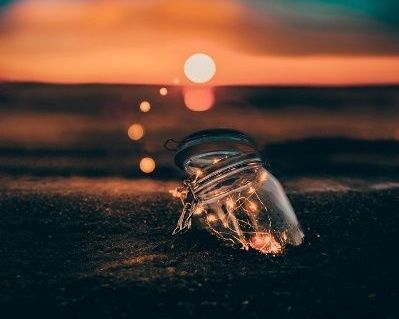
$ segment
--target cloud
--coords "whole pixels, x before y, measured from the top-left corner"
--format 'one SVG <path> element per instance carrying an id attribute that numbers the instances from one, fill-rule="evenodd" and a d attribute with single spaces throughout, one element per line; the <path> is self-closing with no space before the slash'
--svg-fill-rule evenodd
<path id="1" fill-rule="evenodd" d="M 11 3 L 12 2 L 14 1 L 12 0 L 0 0 L 0 10 L 1 8 L 1 7 L 5 6 Z"/>
<path id="2" fill-rule="evenodd" d="M 399 12 L 399 2 L 396 0 L 281 0 L 277 1 L 269 0 L 242 0 L 246 4 L 268 12 L 272 15 L 276 15 L 290 24 L 297 24 L 324 29 L 332 29 L 350 30 L 359 25 L 364 27 L 371 26 L 378 29 L 385 29 L 385 31 L 398 31 L 399 27 L 398 10 Z"/>
<path id="3" fill-rule="evenodd" d="M 34 40 L 39 50 L 67 49 L 75 44 L 77 50 L 84 50 L 88 47 L 105 47 L 109 44 L 121 49 L 134 46 L 138 48 L 155 47 L 172 42 L 191 42 L 205 40 L 211 42 L 218 43 L 231 49 L 255 54 L 278 55 L 304 55 L 317 54 L 352 55 L 399 55 L 399 34 L 385 30 L 372 19 L 371 14 L 378 16 L 388 10 L 365 11 L 348 8 L 348 3 L 336 0 L 332 2 L 319 1 L 251 1 L 241 2 L 224 0 L 220 1 L 198 0 L 95 1 L 60 0 L 56 1 L 36 0 L 22 0 L 10 7 L 2 25 L 2 40 L 21 40 L 26 42 L 26 47 L 35 47 Z M 385 21 L 390 21 L 388 14 Z"/>
<path id="4" fill-rule="evenodd" d="M 340 0 L 323 1 L 319 0 L 288 0 L 274 1 L 242 1 L 250 11 L 246 14 L 252 18 L 243 27 L 243 33 L 249 35 L 243 39 L 249 39 L 246 48 L 252 52 L 260 54 L 293 55 L 337 55 L 346 56 L 353 55 L 357 56 L 361 55 L 366 56 L 374 55 L 395 56 L 399 54 L 399 30 L 392 21 L 397 21 L 399 27 L 399 19 L 394 19 L 399 9 L 399 4 L 386 5 L 390 0 L 377 1 L 361 0 L 363 1 L 350 0 L 346 1 Z"/>
<path id="5" fill-rule="evenodd" d="M 322 1 L 267 1 L 207 0 L 157 0 L 135 1 L 117 0 L 113 1 L 97 0 L 18 0 L 3 9 L 0 25 L 0 72 L 6 77 L 25 78 L 29 77 L 67 81 L 83 78 L 96 81 L 105 81 L 116 74 L 121 81 L 151 82 L 175 76 L 186 56 L 198 50 L 208 52 L 219 59 L 219 70 L 237 67 L 242 62 L 241 69 L 255 68 L 253 57 L 285 58 L 290 59 L 318 56 L 353 57 L 386 56 L 395 57 L 399 55 L 399 43 L 397 33 L 380 26 L 374 17 L 366 13 L 349 9 L 342 5 L 323 5 Z"/>

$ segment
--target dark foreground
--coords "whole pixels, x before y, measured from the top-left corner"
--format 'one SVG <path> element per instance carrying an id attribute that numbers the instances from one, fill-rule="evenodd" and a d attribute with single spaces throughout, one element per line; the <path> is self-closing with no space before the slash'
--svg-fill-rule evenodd
<path id="1" fill-rule="evenodd" d="M 398 281 L 399 185 L 394 183 L 356 183 L 328 180 L 294 180 L 286 182 L 289 194 L 305 232 L 305 242 L 301 247 L 289 249 L 283 256 L 271 257 L 223 247 L 205 234 L 195 233 L 177 237 L 171 235 L 180 207 L 166 192 L 175 182 L 131 181 L 123 179 L 80 179 L 62 178 L 50 179 L 2 178 L 0 198 L 0 306 L 2 318 L 139 318 L 237 317 L 250 318 L 398 318 Z"/>

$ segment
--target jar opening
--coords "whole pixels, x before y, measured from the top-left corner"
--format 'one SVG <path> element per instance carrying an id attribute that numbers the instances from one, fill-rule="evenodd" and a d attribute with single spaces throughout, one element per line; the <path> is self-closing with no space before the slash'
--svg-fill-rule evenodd
<path id="1" fill-rule="evenodd" d="M 241 132 L 230 129 L 214 129 L 210 130 L 200 131 L 189 136 L 179 143 L 175 157 L 175 163 L 182 169 L 186 170 L 191 167 L 196 167 L 201 169 L 211 164 L 215 161 L 219 161 L 225 157 L 235 156 L 241 153 L 257 153 L 255 143 L 248 136 Z"/>

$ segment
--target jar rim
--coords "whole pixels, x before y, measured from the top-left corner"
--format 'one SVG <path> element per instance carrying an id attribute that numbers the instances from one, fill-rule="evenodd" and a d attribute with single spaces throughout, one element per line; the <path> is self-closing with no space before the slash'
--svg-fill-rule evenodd
<path id="1" fill-rule="evenodd" d="M 185 138 L 177 145 L 177 149 L 175 157 L 175 163 L 179 168 L 184 169 L 185 162 L 191 157 L 200 153 L 210 152 L 225 151 L 248 152 L 257 152 L 255 143 L 251 138 L 244 133 L 233 129 L 221 128 L 217 129 L 212 129 L 199 131 L 190 135 Z"/>

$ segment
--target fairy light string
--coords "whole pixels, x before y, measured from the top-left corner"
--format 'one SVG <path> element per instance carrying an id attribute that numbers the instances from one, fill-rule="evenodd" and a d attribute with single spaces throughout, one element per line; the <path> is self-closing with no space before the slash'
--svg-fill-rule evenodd
<path id="1" fill-rule="evenodd" d="M 185 231 L 191 228 L 192 224 L 192 218 L 199 218 L 213 234 L 223 241 L 232 245 L 238 245 L 245 250 L 254 249 L 262 253 L 276 255 L 282 252 L 287 237 L 284 231 L 276 237 L 271 231 L 272 227 L 270 216 L 268 216 L 268 225 L 270 230 L 261 230 L 258 224 L 258 215 L 262 210 L 268 213 L 268 209 L 257 192 L 253 182 L 247 183 L 247 187 L 238 187 L 241 191 L 222 197 L 217 200 L 218 206 L 222 209 L 210 210 L 202 204 L 194 190 L 197 182 L 202 173 L 198 168 L 196 174 L 192 177 L 183 182 L 183 186 L 171 192 L 173 196 L 181 200 L 183 207 L 181 214 L 173 233 L 174 234 Z M 264 182 L 267 178 L 267 173 L 263 170 L 258 177 L 258 182 Z M 213 165 L 219 162 L 214 160 Z"/>

